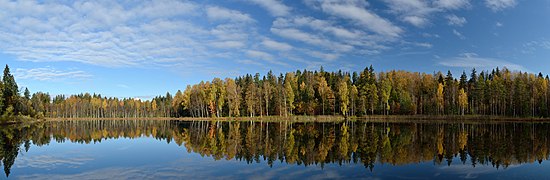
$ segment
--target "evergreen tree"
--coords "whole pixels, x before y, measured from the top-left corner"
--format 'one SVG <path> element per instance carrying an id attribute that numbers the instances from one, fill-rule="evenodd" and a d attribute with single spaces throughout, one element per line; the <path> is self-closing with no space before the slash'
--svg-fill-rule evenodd
<path id="1" fill-rule="evenodd" d="M 2 109 L 4 113 L 10 106 L 13 111 L 15 111 L 12 113 L 17 114 L 17 109 L 14 109 L 19 99 L 18 97 L 19 97 L 18 87 L 13 76 L 10 72 L 8 65 L 6 65 L 4 70 L 3 77 L 3 93 L 4 105 Z"/>

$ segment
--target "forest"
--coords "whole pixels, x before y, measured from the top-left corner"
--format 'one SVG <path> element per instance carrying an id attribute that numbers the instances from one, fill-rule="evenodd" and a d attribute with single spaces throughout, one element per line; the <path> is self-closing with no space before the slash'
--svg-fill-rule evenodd
<path id="1" fill-rule="evenodd" d="M 372 65 L 359 72 L 327 72 L 321 67 L 319 71 L 300 70 L 275 75 L 271 70 L 265 75 L 255 74 L 223 79 L 217 78 L 187 86 L 183 91 L 179 90 L 173 95 L 169 93 L 146 100 L 131 98 L 106 97 L 99 94 L 85 93 L 67 96 L 63 95 L 52 96 L 43 92 L 30 93 L 28 89 L 20 90 L 7 64 L 0 85 L 0 113 L 4 120 L 14 116 L 22 116 L 40 118 L 130 118 L 163 117 L 247 117 L 308 115 L 306 116 L 333 115 L 351 117 L 367 117 L 373 115 L 424 115 L 455 116 L 474 115 L 508 117 L 528 117 L 535 118 L 548 117 L 550 113 L 549 92 L 549 78 L 541 73 L 537 74 L 512 71 L 506 68 L 478 72 L 473 68 L 468 76 L 465 71 L 456 79 L 449 70 L 445 75 L 441 72 L 425 73 L 396 70 L 376 73 Z"/>

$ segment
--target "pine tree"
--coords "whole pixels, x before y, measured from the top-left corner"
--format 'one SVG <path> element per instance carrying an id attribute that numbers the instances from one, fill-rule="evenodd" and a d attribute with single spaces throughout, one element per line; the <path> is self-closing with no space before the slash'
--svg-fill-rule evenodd
<path id="1" fill-rule="evenodd" d="M 10 72 L 8 65 L 6 65 L 4 70 L 3 79 L 3 94 L 4 104 L 3 109 L 2 109 L 4 113 L 10 106 L 13 111 L 14 114 L 17 114 L 17 109 L 14 109 L 18 100 L 19 100 L 19 96 L 18 87 L 13 76 Z"/>
<path id="2" fill-rule="evenodd" d="M 0 80 L 0 116 L 4 114 L 4 98 L 3 93 L 4 89 L 4 85 L 2 80 Z"/>

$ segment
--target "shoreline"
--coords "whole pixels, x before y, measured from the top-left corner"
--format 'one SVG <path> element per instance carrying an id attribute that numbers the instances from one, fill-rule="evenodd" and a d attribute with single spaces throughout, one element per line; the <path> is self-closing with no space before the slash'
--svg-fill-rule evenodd
<path id="1" fill-rule="evenodd" d="M 468 115 L 464 116 L 443 116 L 421 115 L 376 115 L 372 116 L 356 117 L 330 116 L 290 116 L 286 117 L 282 116 L 246 117 L 204 117 L 200 118 L 186 117 L 175 118 L 171 117 L 151 117 L 129 118 L 46 118 L 37 121 L 66 121 L 83 120 L 81 121 L 90 120 L 166 120 L 189 121 L 254 121 L 277 122 L 337 122 L 349 120 L 350 121 L 425 121 L 441 121 L 446 122 L 469 121 L 500 122 L 550 122 L 550 118 L 517 117 L 489 116 Z"/>

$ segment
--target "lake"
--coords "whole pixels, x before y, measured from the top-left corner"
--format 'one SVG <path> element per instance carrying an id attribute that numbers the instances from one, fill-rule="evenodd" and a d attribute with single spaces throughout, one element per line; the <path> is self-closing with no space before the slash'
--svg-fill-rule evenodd
<path id="1" fill-rule="evenodd" d="M 53 121 L 22 125 L 0 126 L 0 157 L 5 174 L 0 179 L 229 179 L 382 179 L 543 179 L 550 177 L 549 147 L 550 143 L 550 123 L 534 122 L 505 122 L 383 121 L 355 121 L 323 123 L 257 122 L 138 120 L 80 120 L 76 121 Z"/>

